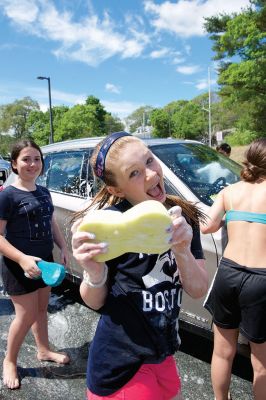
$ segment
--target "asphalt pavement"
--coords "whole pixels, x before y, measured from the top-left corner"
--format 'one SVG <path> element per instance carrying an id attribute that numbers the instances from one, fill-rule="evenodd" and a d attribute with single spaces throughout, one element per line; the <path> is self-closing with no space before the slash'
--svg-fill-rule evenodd
<path id="1" fill-rule="evenodd" d="M 0 400 L 63 400 L 67 399 L 76 400 L 84 400 L 86 387 L 86 364 L 89 345 L 93 337 L 98 319 L 97 314 L 86 307 L 77 297 L 79 292 L 71 286 L 65 285 L 53 292 L 50 299 L 48 312 L 49 316 L 49 337 L 52 347 L 58 350 L 65 351 L 71 356 L 70 365 L 60 366 L 50 362 L 39 362 L 36 357 L 36 349 L 33 337 L 30 332 L 26 338 L 19 355 L 18 369 L 21 380 L 21 389 L 11 391 L 3 386 L 2 375 L 2 363 L 6 347 L 8 329 L 14 314 L 13 306 L 9 298 L 3 295 L 0 280 Z M 187 333 L 181 331 L 181 337 L 184 343 L 175 357 L 181 374 L 183 396 L 184 400 L 214 400 L 210 379 L 210 362 L 211 347 L 205 347 L 203 341 L 191 338 Z M 231 392 L 234 400 L 252 400 L 252 385 L 250 381 L 236 375 L 232 376 Z M 194 349 L 190 355 L 190 349 Z"/>

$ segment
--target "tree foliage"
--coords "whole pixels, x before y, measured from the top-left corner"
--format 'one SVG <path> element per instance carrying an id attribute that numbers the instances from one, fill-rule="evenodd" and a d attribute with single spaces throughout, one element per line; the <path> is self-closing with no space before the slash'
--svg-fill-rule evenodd
<path id="1" fill-rule="evenodd" d="M 13 136 L 8 135 L 4 135 L 0 134 L 0 154 L 2 157 L 6 157 L 10 155 L 10 151 L 11 147 L 15 140 Z"/>
<path id="2" fill-rule="evenodd" d="M 51 126 L 50 128 L 50 111 L 48 110 L 44 112 L 40 111 L 32 111 L 29 115 L 27 121 L 27 127 L 32 137 L 39 145 L 43 145 L 48 144 L 49 140 Z M 56 106 L 52 108 L 54 140 L 57 141 L 61 140 L 59 132 L 60 132 L 59 127 L 64 114 L 68 112 L 69 107 L 63 106 Z"/>
<path id="3" fill-rule="evenodd" d="M 205 135 L 208 124 L 205 114 L 200 104 L 194 101 L 180 100 L 175 102 L 171 102 L 161 109 L 154 110 L 151 115 L 151 120 L 153 128 L 153 135 L 159 137 L 167 137 L 191 139 L 201 139 Z"/>
<path id="4" fill-rule="evenodd" d="M 55 142 L 78 138 L 97 136 L 105 135 L 113 131 L 123 129 L 123 125 L 117 117 L 114 117 L 106 111 L 98 99 L 93 96 L 88 96 L 85 103 L 76 105 L 70 108 L 65 106 L 52 107 L 53 119 L 53 124 L 54 140 Z M 50 127 L 49 110 L 45 112 L 39 111 L 32 112 L 29 116 L 27 124 L 28 128 L 33 138 L 41 145 L 47 144 L 49 139 L 50 131 Z"/>
<path id="5" fill-rule="evenodd" d="M 12 103 L 0 106 L 0 133 L 6 134 L 9 133 L 13 134 L 16 139 L 19 139 L 30 134 L 27 128 L 27 119 L 30 113 L 40 109 L 38 102 L 33 100 L 29 97 L 25 97 L 20 100 L 16 100 Z"/>
<path id="6" fill-rule="evenodd" d="M 131 133 L 135 132 L 139 128 L 143 126 L 150 125 L 150 120 L 153 109 L 151 106 L 147 105 L 138 108 L 126 118 L 126 123 L 129 127 L 129 129 Z"/>
<path id="7" fill-rule="evenodd" d="M 57 130 L 57 135 L 58 141 L 78 138 L 94 136 L 98 136 L 102 135 L 101 125 L 101 121 L 98 120 L 96 116 L 96 111 L 94 105 L 82 105 L 78 104 L 73 107 L 66 112 L 61 119 L 60 124 Z"/>
<path id="8" fill-rule="evenodd" d="M 123 131 L 125 129 L 124 126 L 124 125 L 118 117 L 114 116 L 113 117 L 110 113 L 106 113 L 104 119 L 105 133 L 108 134 L 115 132 Z"/>
<path id="9" fill-rule="evenodd" d="M 162 109 L 155 109 L 151 114 L 151 123 L 153 127 L 153 136 L 156 137 L 167 137 L 171 136 L 171 119 L 170 115 L 166 110 Z"/>
<path id="10" fill-rule="evenodd" d="M 119 118 L 113 116 L 105 110 L 103 106 L 97 98 L 93 96 L 88 96 L 86 100 L 85 104 L 79 104 L 72 107 L 63 106 L 56 106 L 52 107 L 53 125 L 53 134 L 55 142 L 71 139 L 86 137 L 108 135 L 106 134 L 116 131 L 124 130 L 124 125 Z M 4 143 L 1 147 L 2 151 L 6 152 L 9 147 L 9 142 L 25 137 L 31 137 L 40 145 L 44 145 L 48 144 L 50 135 L 50 109 L 45 112 L 41 111 L 38 102 L 27 97 L 9 104 L 4 105 L 0 107 L 0 131 L 1 139 Z M 6 135 L 1 135 L 1 133 L 9 133 Z"/>
<path id="11" fill-rule="evenodd" d="M 204 111 L 201 106 L 191 101 L 187 101 L 178 111 L 174 113 L 173 118 L 173 131 L 172 136 L 177 138 L 190 139 L 200 139 L 205 136 L 206 127 L 208 127 L 207 122 L 206 115 Z"/>
<path id="12" fill-rule="evenodd" d="M 100 102 L 100 100 L 95 97 L 91 95 L 87 97 L 86 101 L 86 105 L 90 107 L 91 111 L 92 109 L 95 114 L 95 117 L 99 124 L 99 129 L 102 135 L 103 134 L 106 132 L 105 121 L 105 117 L 107 113 L 103 106 Z"/>
<path id="13" fill-rule="evenodd" d="M 220 61 L 220 71 L 218 83 L 220 84 L 221 89 L 219 94 L 223 97 L 225 103 L 229 106 L 242 104 L 249 114 L 249 118 L 244 117 L 248 125 L 246 128 L 258 132 L 258 135 L 265 134 L 266 118 L 266 9 L 266 5 L 265 1 L 254 0 L 250 2 L 250 6 L 238 14 L 214 16 L 206 19 L 205 27 L 214 43 L 213 50 L 216 52 L 215 59 Z M 245 107 L 245 103 L 249 105 L 249 107 Z"/>

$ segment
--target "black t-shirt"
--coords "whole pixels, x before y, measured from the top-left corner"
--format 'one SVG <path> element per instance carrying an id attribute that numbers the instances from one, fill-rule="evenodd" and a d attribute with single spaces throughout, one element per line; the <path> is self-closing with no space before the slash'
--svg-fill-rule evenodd
<path id="1" fill-rule="evenodd" d="M 35 191 L 28 192 L 17 188 L 13 186 L 8 186 L 0 194 L 0 219 L 7 220 L 5 237 L 11 244 L 19 250 L 28 255 L 36 256 L 48 261 L 52 261 L 53 240 L 51 223 L 54 209 L 49 191 L 45 188 L 41 186 L 37 186 Z M 3 257 L 3 269 L 2 274 L 5 291 L 11 295 L 15 295 L 28 293 L 41 287 L 46 286 L 42 280 L 34 280 L 25 278 L 23 269 L 16 263 L 6 257 Z"/>
<path id="2" fill-rule="evenodd" d="M 9 186 L 0 193 L 0 219 L 7 220 L 6 231 L 6 238 L 13 246 L 27 254 L 42 258 L 51 254 L 53 247 L 53 241 L 51 225 L 53 211 L 54 211 L 50 194 L 46 188 L 41 186 L 36 186 L 36 190 L 30 192 L 19 189 L 13 186 Z"/>
<path id="3" fill-rule="evenodd" d="M 89 353 L 87 376 L 87 385 L 92 392 L 100 396 L 110 395 L 122 387 L 132 378 L 143 363 L 160 363 L 169 355 L 173 354 L 178 349 L 180 342 L 178 331 L 178 317 L 180 309 L 183 291 L 173 253 L 170 250 L 160 255 L 156 254 L 146 254 L 128 253 L 106 262 L 109 270 L 109 290 L 105 304 L 100 311 L 101 315 Z M 191 250 L 195 258 L 200 259 L 204 258 L 200 240 L 199 228 L 193 227 L 194 234 L 191 246 Z M 132 207 L 126 200 L 111 208 L 123 212 Z"/>

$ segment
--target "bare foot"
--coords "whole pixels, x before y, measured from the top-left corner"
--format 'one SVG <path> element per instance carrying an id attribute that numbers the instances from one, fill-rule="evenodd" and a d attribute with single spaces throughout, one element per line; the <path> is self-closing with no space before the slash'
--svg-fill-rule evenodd
<path id="1" fill-rule="evenodd" d="M 16 364 L 13 363 L 4 359 L 3 366 L 3 384 L 9 388 L 10 389 L 17 389 L 20 387 L 20 383 L 19 378 L 17 372 L 17 368 Z"/>
<path id="2" fill-rule="evenodd" d="M 70 358 L 69 357 L 66 353 L 62 353 L 50 351 L 48 351 L 44 353 L 38 352 L 37 355 L 37 359 L 40 361 L 51 361 L 60 364 L 67 364 L 70 362 Z"/>

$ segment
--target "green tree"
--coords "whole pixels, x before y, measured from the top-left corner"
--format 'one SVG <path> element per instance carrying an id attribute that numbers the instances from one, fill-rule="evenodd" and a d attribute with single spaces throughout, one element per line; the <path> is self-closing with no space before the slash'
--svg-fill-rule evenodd
<path id="1" fill-rule="evenodd" d="M 186 104 L 188 104 L 188 101 L 186 100 L 177 100 L 179 101 L 175 101 L 168 103 L 165 107 L 164 105 L 163 110 L 167 113 L 168 117 L 168 136 L 171 137 L 180 137 L 176 131 L 175 133 L 175 115 L 181 112 L 181 111 Z"/>
<path id="2" fill-rule="evenodd" d="M 96 118 L 99 124 L 99 128 L 102 134 L 104 134 L 106 129 L 105 128 L 105 117 L 107 113 L 103 106 L 100 102 L 100 100 L 95 97 L 91 95 L 89 96 L 88 96 L 86 100 L 86 104 L 87 106 L 91 106 L 94 111 L 95 115 Z"/>
<path id="3" fill-rule="evenodd" d="M 44 112 L 40 111 L 32 111 L 29 115 L 27 122 L 27 128 L 33 138 L 39 145 L 43 145 L 48 144 L 49 140 L 50 132 L 50 111 L 48 110 Z M 64 114 L 69 110 L 69 107 L 62 105 L 64 106 L 56 106 L 52 108 L 53 120 L 53 124 L 54 140 L 57 141 L 61 140 L 60 129 L 60 124 Z"/>
<path id="4" fill-rule="evenodd" d="M 0 134 L 0 155 L 4 157 L 9 156 L 11 147 L 15 140 L 13 136 L 9 135 L 4 135 Z"/>
<path id="5" fill-rule="evenodd" d="M 100 136 L 103 134 L 102 121 L 99 121 L 97 117 L 98 115 L 94 105 L 83 104 L 83 105 L 78 104 L 68 110 L 62 117 L 58 125 L 58 129 L 55 134 L 55 138 L 57 141 L 96 136 Z"/>
<path id="6" fill-rule="evenodd" d="M 265 134 L 266 118 L 266 5 L 265 1 L 259 0 L 250 1 L 250 6 L 238 14 L 214 16 L 206 19 L 205 27 L 214 43 L 213 49 L 216 53 L 215 59 L 220 61 L 219 82 L 221 89 L 219 94 L 224 98 L 223 102 L 229 106 L 238 106 L 240 102 L 247 111 L 248 109 L 249 117 L 244 116 L 246 123 L 250 124 L 245 128 L 257 131 L 258 135 Z M 246 102 L 250 107 L 245 107 Z"/>
<path id="7" fill-rule="evenodd" d="M 107 135 L 110 132 L 122 130 L 124 127 L 122 123 L 118 117 L 114 117 L 104 109 L 99 100 L 93 96 L 89 96 L 87 99 L 85 104 L 76 105 L 71 108 L 64 106 L 57 106 L 52 108 L 53 119 L 54 142 L 84 137 Z M 29 116 L 27 122 L 27 128 L 31 135 L 40 145 L 44 145 L 48 143 L 50 132 L 50 125 L 49 110 L 45 112 L 39 111 L 32 111 Z"/>
<path id="8" fill-rule="evenodd" d="M 151 114 L 150 121 L 151 119 L 151 124 L 153 128 L 152 135 L 155 137 L 167 137 L 171 136 L 171 117 L 169 112 L 163 109 L 155 109 Z"/>
<path id="9" fill-rule="evenodd" d="M 193 139 L 200 139 L 206 136 L 206 117 L 203 111 L 201 106 L 191 101 L 187 101 L 177 112 L 175 112 L 172 118 L 173 124 L 172 136 L 176 138 Z"/>
<path id="10" fill-rule="evenodd" d="M 184 100 L 178 100 L 180 101 L 171 102 L 161 109 L 154 110 L 151 115 L 151 121 L 153 129 L 153 136 L 160 137 L 167 137 L 191 139 L 200 139 L 206 135 L 208 126 L 206 117 L 201 105 L 196 102 Z"/>
<path id="11" fill-rule="evenodd" d="M 239 115 L 241 115 L 242 109 L 241 105 L 238 105 L 238 107 L 230 107 L 223 103 L 221 97 L 215 92 L 211 92 L 211 118 L 212 132 L 214 133 L 218 131 L 230 129 L 235 126 L 239 118 Z M 207 122 L 208 118 L 208 112 L 205 111 L 209 108 L 209 93 L 204 93 L 192 99 L 192 102 L 198 104 L 205 113 L 206 123 L 206 131 L 208 124 Z"/>
<path id="12" fill-rule="evenodd" d="M 106 113 L 105 118 L 105 133 L 108 134 L 115 132 L 123 131 L 125 129 L 124 125 L 118 117 L 113 116 L 109 113 Z"/>
<path id="13" fill-rule="evenodd" d="M 20 100 L 16 100 L 12 103 L 0 106 L 0 133 L 10 133 L 14 135 L 15 139 L 19 139 L 26 136 L 30 136 L 30 132 L 27 129 L 27 119 L 29 115 L 32 111 L 40 109 L 38 102 L 33 100 L 29 97 L 25 97 Z"/>
<path id="14" fill-rule="evenodd" d="M 126 122 L 127 124 L 130 128 L 129 129 L 131 133 L 135 132 L 138 128 L 144 125 L 150 125 L 151 119 L 150 120 L 153 109 L 151 106 L 147 105 L 138 108 L 126 118 Z"/>
<path id="15" fill-rule="evenodd" d="M 27 122 L 27 127 L 34 141 L 36 141 L 40 146 L 48 144 L 49 140 L 50 133 L 49 116 L 48 112 L 45 113 L 41 111 L 32 111 L 29 115 Z"/>

